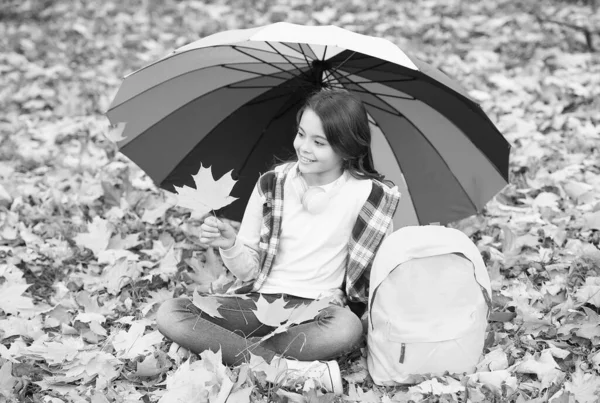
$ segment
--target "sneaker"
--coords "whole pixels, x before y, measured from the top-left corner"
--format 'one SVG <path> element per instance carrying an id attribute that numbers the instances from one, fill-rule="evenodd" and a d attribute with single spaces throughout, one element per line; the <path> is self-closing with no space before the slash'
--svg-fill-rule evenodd
<path id="1" fill-rule="evenodd" d="M 290 381 L 296 381 L 302 378 L 314 379 L 324 389 L 337 395 L 343 395 L 343 390 L 342 379 L 340 369 L 337 361 L 333 360 L 324 362 L 322 361 L 314 361 L 310 362 L 302 361 L 298 361 L 286 358 L 287 370 L 286 378 Z"/>

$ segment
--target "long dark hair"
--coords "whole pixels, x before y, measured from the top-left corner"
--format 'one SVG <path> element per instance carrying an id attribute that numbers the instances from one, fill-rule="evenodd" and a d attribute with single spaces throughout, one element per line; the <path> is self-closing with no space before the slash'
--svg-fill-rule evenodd
<path id="1" fill-rule="evenodd" d="M 346 90 L 329 88 L 324 88 L 309 96 L 302 108 L 298 111 L 296 119 L 298 125 L 305 110 L 310 108 L 320 119 L 328 142 L 336 153 L 343 159 L 343 169 L 347 170 L 352 176 L 358 179 L 373 179 L 383 182 L 385 177 L 375 169 L 371 151 L 371 133 L 366 109 L 359 97 Z"/>

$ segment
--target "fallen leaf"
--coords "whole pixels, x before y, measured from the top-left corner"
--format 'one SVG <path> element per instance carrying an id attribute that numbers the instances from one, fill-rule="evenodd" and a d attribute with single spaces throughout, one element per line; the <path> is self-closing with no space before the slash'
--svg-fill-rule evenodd
<path id="1" fill-rule="evenodd" d="M 137 262 L 132 262 L 124 258 L 120 258 L 115 264 L 104 267 L 99 285 L 105 287 L 108 293 L 113 295 L 117 295 L 123 287 L 133 282 L 140 277 L 142 271 Z"/>
<path id="2" fill-rule="evenodd" d="M 483 359 L 477 364 L 477 371 L 479 372 L 483 371 L 490 372 L 494 371 L 501 370 L 508 368 L 508 360 L 506 352 L 501 348 L 496 348 L 485 355 Z"/>
<path id="3" fill-rule="evenodd" d="M 269 326 L 276 327 L 289 319 L 293 311 L 292 309 L 286 309 L 285 307 L 286 303 L 283 297 L 276 299 L 270 303 L 261 295 L 256 303 L 255 315 L 259 321 Z"/>
<path id="4" fill-rule="evenodd" d="M 589 229 L 600 230 L 600 210 L 592 213 L 587 213 L 584 215 L 585 227 L 585 228 Z"/>
<path id="5" fill-rule="evenodd" d="M 581 303 L 589 303 L 599 308 L 600 308 L 600 277 L 589 277 L 585 279 L 585 284 L 578 289 L 575 294 L 576 300 Z"/>
<path id="6" fill-rule="evenodd" d="M 221 305 L 215 297 L 211 296 L 201 296 L 195 289 L 193 296 L 193 301 L 192 299 L 193 304 L 205 313 L 213 317 L 218 318 L 224 318 L 218 311 L 218 309 Z"/>
<path id="7" fill-rule="evenodd" d="M 254 387 L 250 386 L 248 386 L 234 391 L 230 394 L 226 401 L 226 403 L 249 403 L 250 401 L 250 395 L 254 389 Z"/>
<path id="8" fill-rule="evenodd" d="M 326 299 L 321 299 L 319 300 L 315 300 L 310 302 L 310 304 L 303 304 L 298 306 L 293 309 L 287 323 L 291 325 L 292 324 L 299 324 L 308 321 L 313 320 L 321 310 L 331 306 L 330 301 Z"/>
<path id="9" fill-rule="evenodd" d="M 232 170 L 228 174 L 224 174 L 219 180 L 215 181 L 209 167 L 205 169 L 201 165 L 197 174 L 192 176 L 195 183 L 195 188 L 184 186 L 182 187 L 174 186 L 177 193 L 177 205 L 192 210 L 192 218 L 198 218 L 202 217 L 213 210 L 217 210 L 231 203 L 238 199 L 228 195 L 236 182 L 231 175 Z"/>
<path id="10" fill-rule="evenodd" d="M 0 368 L 0 396 L 5 396 L 3 397 L 10 398 L 13 394 L 13 388 L 18 383 L 18 379 L 12 376 L 12 363 L 7 361 Z"/>
<path id="11" fill-rule="evenodd" d="M 1 310 L 8 314 L 16 315 L 20 314 L 29 317 L 36 314 L 31 312 L 34 310 L 33 299 L 21 295 L 31 286 L 27 284 L 14 284 L 9 282 L 0 283 L 0 310 Z"/>
<path id="12" fill-rule="evenodd" d="M 600 377 L 591 373 L 584 373 L 581 369 L 579 365 L 576 365 L 576 371 L 570 375 L 572 380 L 565 382 L 565 389 L 574 395 L 575 398 L 578 403 L 597 403 L 600 398 Z"/>
<path id="13" fill-rule="evenodd" d="M 477 372 L 467 376 L 472 380 L 481 383 L 489 388 L 494 391 L 499 392 L 502 390 L 503 386 L 507 386 L 511 390 L 513 391 L 517 389 L 518 383 L 517 378 L 513 376 L 510 371 L 506 370 L 496 370 L 498 371 L 484 372 Z"/>
<path id="14" fill-rule="evenodd" d="M 113 125 L 109 126 L 108 130 L 105 134 L 106 137 L 113 142 L 116 143 L 125 139 L 127 138 L 123 134 L 127 123 L 125 122 L 120 122 L 115 125 Z"/>
<path id="15" fill-rule="evenodd" d="M 364 392 L 360 386 L 355 384 L 349 384 L 348 389 L 348 395 L 344 397 L 344 401 L 353 401 L 365 403 L 380 403 L 380 398 L 375 395 L 374 391 L 371 389 L 366 392 Z"/>
<path id="16" fill-rule="evenodd" d="M 287 369 L 287 365 L 285 360 L 279 360 L 275 357 L 269 364 L 260 356 L 255 355 L 250 352 L 250 358 L 249 367 L 251 371 L 256 372 L 263 372 L 265 375 L 267 380 L 271 382 L 275 382 L 279 379 L 280 375 L 283 376 L 283 374 Z"/>
<path id="17" fill-rule="evenodd" d="M 173 206 L 169 204 L 165 203 L 153 209 L 145 209 L 143 214 L 141 218 L 142 221 L 149 224 L 155 224 L 158 219 L 163 218 L 167 210 Z"/>
<path id="18" fill-rule="evenodd" d="M 134 358 L 151 350 L 153 345 L 160 343 L 164 338 L 160 332 L 154 331 L 144 335 L 146 325 L 137 322 L 131 325 L 129 331 L 121 330 L 115 335 L 112 341 L 113 346 L 118 353 L 118 358 Z"/>
<path id="19" fill-rule="evenodd" d="M 110 238 L 107 249 L 129 249 L 138 246 L 141 242 L 139 239 L 140 233 L 135 233 L 133 234 L 127 234 L 124 238 L 117 234 Z"/>
<path id="20" fill-rule="evenodd" d="M 198 258 L 189 258 L 184 261 L 194 270 L 193 274 L 188 273 L 189 277 L 197 284 L 202 285 L 209 286 L 212 282 L 217 280 L 225 271 L 221 262 L 212 248 L 208 248 L 204 253 L 205 261 L 201 262 Z"/>
<path id="21" fill-rule="evenodd" d="M 152 377 L 158 375 L 167 371 L 168 367 L 162 365 L 153 354 L 146 356 L 142 362 L 137 362 L 136 368 L 136 372 L 133 373 L 134 376 L 145 377 Z"/>
<path id="22" fill-rule="evenodd" d="M 522 373 L 535 374 L 541 382 L 543 388 L 549 387 L 552 383 L 557 383 L 563 379 L 565 375 L 555 361 L 550 351 L 546 349 L 540 353 L 537 357 L 527 354 L 520 363 L 515 365 L 515 372 Z"/>
<path id="23" fill-rule="evenodd" d="M 92 251 L 95 256 L 99 256 L 99 253 L 107 249 L 111 236 L 112 231 L 110 230 L 108 221 L 107 221 L 97 216 L 91 221 L 93 222 L 87 224 L 88 229 L 88 233 L 81 233 L 74 237 L 75 242 L 80 246 L 86 247 Z"/>
<path id="24" fill-rule="evenodd" d="M 556 209 L 560 200 L 560 196 L 556 195 L 555 193 L 547 192 L 542 192 L 535 198 L 533 202 L 533 206 L 538 208 L 542 208 L 546 207 L 547 208 Z"/>
<path id="25" fill-rule="evenodd" d="M 443 378 L 443 383 L 436 378 L 424 381 L 416 385 L 409 388 L 409 392 L 414 393 L 419 393 L 424 395 L 429 394 L 433 395 L 438 396 L 445 394 L 455 394 L 464 390 L 464 386 L 458 381 L 453 378 L 447 376 Z"/>
<path id="26" fill-rule="evenodd" d="M 578 203 L 581 197 L 590 191 L 593 190 L 593 186 L 582 182 L 572 181 L 568 181 L 563 184 L 563 188 L 566 194 L 572 199 Z"/>

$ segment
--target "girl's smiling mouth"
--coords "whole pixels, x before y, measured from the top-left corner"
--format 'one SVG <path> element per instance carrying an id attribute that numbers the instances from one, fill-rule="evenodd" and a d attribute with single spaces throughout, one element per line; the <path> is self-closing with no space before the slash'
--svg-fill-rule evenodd
<path id="1" fill-rule="evenodd" d="M 313 160 L 300 156 L 299 159 L 300 162 L 305 163 L 311 163 L 316 161 L 317 160 Z"/>

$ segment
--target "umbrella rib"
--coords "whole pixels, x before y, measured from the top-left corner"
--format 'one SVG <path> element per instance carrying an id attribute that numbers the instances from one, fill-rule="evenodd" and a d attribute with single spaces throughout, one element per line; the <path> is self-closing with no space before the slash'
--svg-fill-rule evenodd
<path id="1" fill-rule="evenodd" d="M 366 67 L 355 72 L 350 72 L 347 74 L 341 77 L 341 78 L 345 78 L 351 75 L 358 75 L 358 74 L 368 70 L 375 69 L 384 65 L 388 63 L 387 61 L 384 61 L 374 66 Z"/>
<path id="2" fill-rule="evenodd" d="M 273 88 L 273 85 L 248 85 L 250 86 L 239 85 L 235 84 L 230 84 L 224 87 L 232 89 L 241 89 L 252 88 L 256 89 L 265 88 Z M 282 83 L 283 84 L 278 84 L 283 88 L 301 88 L 310 87 L 310 85 L 308 84 L 291 85 Z"/>
<path id="3" fill-rule="evenodd" d="M 413 101 L 417 99 L 413 97 L 406 97 L 398 95 L 390 95 L 388 94 L 371 91 L 357 84 L 355 84 L 361 88 L 362 89 L 353 89 L 350 91 L 361 93 L 368 94 L 380 97 L 387 97 L 399 99 L 409 100 Z M 343 88 L 348 89 L 348 88 L 342 85 Z M 354 84 L 356 83 L 351 83 Z"/>
<path id="4" fill-rule="evenodd" d="M 281 72 L 288 73 L 288 71 L 282 69 L 270 62 L 265 61 L 251 54 L 245 52 L 239 49 L 240 48 L 236 46 L 232 46 L 233 49 L 260 62 L 268 65 L 277 69 L 281 71 Z M 294 76 L 297 77 L 299 76 Z"/>
<path id="5" fill-rule="evenodd" d="M 299 53 L 302 53 L 304 57 L 307 64 L 311 64 L 307 61 L 309 60 L 306 60 L 307 56 L 304 52 L 302 46 L 301 47 L 299 43 L 300 51 Z M 279 42 L 283 45 L 295 51 L 296 52 L 298 52 L 298 50 L 284 42 Z"/>
<path id="6" fill-rule="evenodd" d="M 253 71 L 235 67 L 227 65 L 220 65 L 223 67 L 229 69 L 246 73 L 255 74 L 255 75 L 265 77 L 279 79 L 283 80 L 287 80 L 290 78 L 285 78 L 279 77 L 275 75 L 256 72 Z M 289 71 L 285 72 L 291 75 L 290 79 L 291 78 L 295 78 L 298 77 Z"/>
<path id="7" fill-rule="evenodd" d="M 373 81 L 375 80 L 364 81 L 360 81 L 352 80 L 354 83 L 359 84 L 366 84 L 375 82 L 380 83 L 384 83 L 403 82 L 414 81 L 417 79 L 413 77 L 409 77 L 405 79 L 397 79 L 383 80 L 379 80 Z M 348 74 L 353 76 L 353 73 Z"/>
<path id="8" fill-rule="evenodd" d="M 300 46 L 301 53 L 303 54 L 305 60 L 307 65 L 310 66 L 311 66 L 311 64 L 308 59 L 308 56 L 305 54 L 302 46 Z"/>
<path id="9" fill-rule="evenodd" d="M 330 70 L 331 72 L 331 74 L 333 74 L 338 71 L 341 66 L 342 66 L 355 55 L 358 52 L 354 51 L 348 57 L 336 66 Z M 329 74 L 329 71 L 328 72 Z"/>
<path id="10" fill-rule="evenodd" d="M 361 90 L 352 90 L 361 93 L 365 93 L 380 97 L 389 97 L 399 99 L 412 100 L 416 100 L 416 98 L 408 95 L 407 96 L 395 95 L 388 94 L 372 91 L 366 88 L 355 81 L 345 76 L 344 78 L 353 84 L 361 88 Z M 381 99 L 379 99 L 383 102 L 387 104 L 390 108 L 395 109 L 388 103 Z M 365 83 L 380 83 L 377 81 L 372 81 L 370 82 L 362 82 Z M 342 81 L 336 77 L 337 80 L 343 85 Z"/>
<path id="11" fill-rule="evenodd" d="M 297 70 L 301 71 L 302 76 L 308 78 L 310 77 L 300 68 L 301 67 L 296 66 L 296 64 L 290 61 L 287 57 L 287 56 L 277 50 L 270 42 L 266 41 L 266 44 L 270 47 L 278 54 L 287 61 L 294 66 Z"/>
<path id="12" fill-rule="evenodd" d="M 330 77 L 331 75 L 328 69 L 324 71 L 325 74 L 322 80 L 323 80 L 323 82 L 330 86 Z M 324 48 L 323 53 L 321 60 L 324 62 L 325 61 L 325 57 L 327 50 L 328 46 L 327 44 Z"/>

